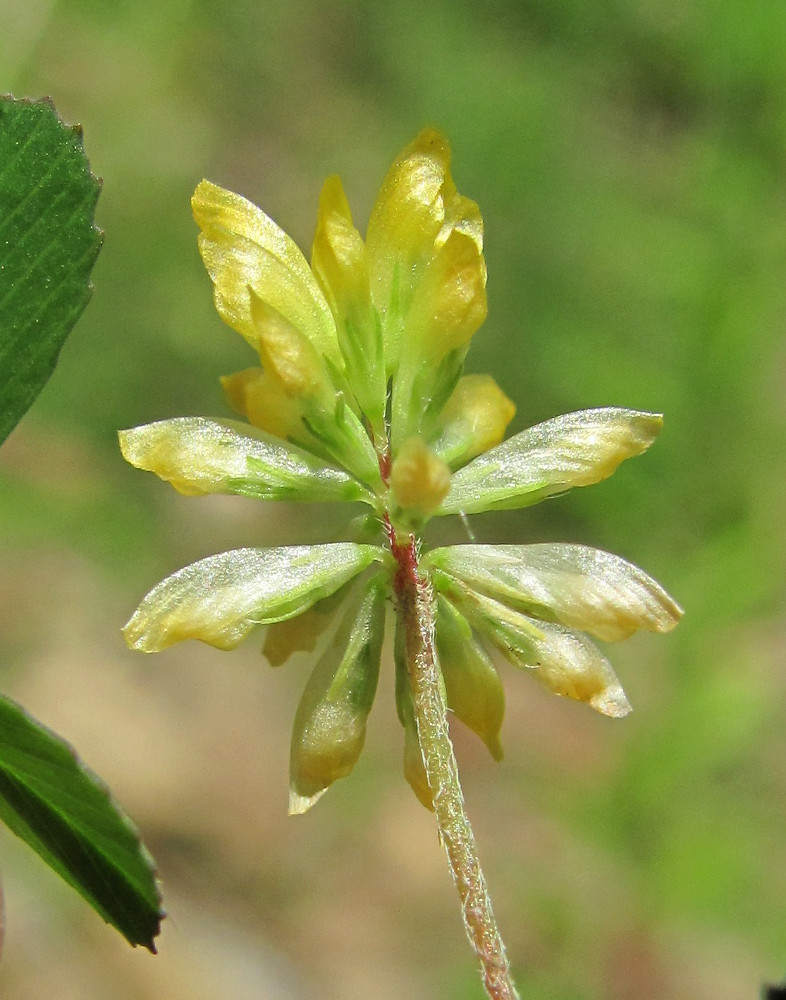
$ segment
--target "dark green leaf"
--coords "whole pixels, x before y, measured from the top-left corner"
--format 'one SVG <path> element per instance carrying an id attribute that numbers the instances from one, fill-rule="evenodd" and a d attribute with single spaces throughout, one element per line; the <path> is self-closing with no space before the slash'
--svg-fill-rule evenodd
<path id="1" fill-rule="evenodd" d="M 104 784 L 81 763 L 71 748 L 56 735 L 33 720 L 14 702 L 0 697 L 0 818 L 35 851 L 133 945 L 141 944 L 155 953 L 154 938 L 159 932 L 162 915 L 153 864 L 131 822 L 118 810 Z"/>
<path id="2" fill-rule="evenodd" d="M 92 225 L 100 183 L 91 173 L 83 149 L 81 128 L 65 126 L 49 101 L 32 102 L 0 96 L 0 443 L 4 440 L 34 400 L 53 371 L 61 345 L 88 302 L 91 292 L 89 276 L 101 245 L 101 233 Z"/>

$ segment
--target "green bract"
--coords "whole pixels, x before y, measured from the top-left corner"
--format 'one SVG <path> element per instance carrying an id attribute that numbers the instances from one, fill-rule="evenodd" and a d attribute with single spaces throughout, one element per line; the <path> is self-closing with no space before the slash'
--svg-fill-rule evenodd
<path id="1" fill-rule="evenodd" d="M 578 545 L 462 545 L 421 553 L 421 531 L 429 517 L 522 507 L 610 476 L 623 460 L 646 451 L 660 430 L 661 416 L 618 408 L 588 410 L 554 418 L 502 442 L 515 408 L 489 375 L 462 376 L 463 357 L 487 310 L 482 220 L 477 205 L 457 192 L 449 171 L 449 148 L 441 135 L 428 129 L 400 154 L 383 183 L 364 240 L 355 227 L 339 179 L 330 177 L 321 194 L 311 267 L 295 244 L 259 208 L 205 180 L 197 187 L 192 204 L 219 314 L 257 351 L 259 364 L 222 379 L 229 403 L 248 423 L 190 417 L 164 421 L 121 433 L 122 454 L 135 466 L 154 472 L 184 494 L 234 493 L 266 500 L 360 501 L 370 506 L 375 537 L 358 542 L 242 550 L 209 557 L 179 571 L 152 590 L 125 628 L 128 644 L 149 653 L 190 637 L 230 650 L 258 626 L 269 625 L 264 650 L 272 665 L 283 663 L 294 650 L 311 650 L 339 604 L 342 618 L 316 664 L 297 710 L 292 742 L 290 812 L 305 812 L 336 779 L 350 773 L 361 751 L 378 678 L 387 601 L 409 600 L 405 575 L 429 604 L 448 707 L 500 758 L 504 695 L 491 651 L 530 671 L 549 689 L 614 717 L 631 709 L 612 667 L 585 634 L 616 641 L 640 629 L 665 633 L 675 625 L 682 611 L 654 580 L 619 557 Z M 398 614 L 394 649 L 397 711 L 405 732 L 405 774 L 422 802 L 431 808 L 433 795 L 424 769 L 404 631 Z"/>

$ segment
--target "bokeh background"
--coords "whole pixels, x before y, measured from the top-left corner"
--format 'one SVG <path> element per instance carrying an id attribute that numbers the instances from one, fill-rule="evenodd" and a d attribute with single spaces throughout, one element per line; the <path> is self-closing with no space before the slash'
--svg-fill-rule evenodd
<path id="1" fill-rule="evenodd" d="M 136 1000 L 480 998 L 480 990 L 431 818 L 416 802 L 400 774 L 401 741 L 387 664 L 359 767 L 304 818 L 286 818 L 289 725 L 309 667 L 305 660 L 271 671 L 254 640 L 230 655 L 192 644 L 147 659 L 124 649 L 119 629 L 148 587 L 181 565 L 227 547 L 317 539 L 332 529 L 333 512 L 223 498 L 187 499 L 121 462 L 115 429 L 182 414 L 227 415 L 216 377 L 252 363 L 243 341 L 219 321 L 197 251 L 188 198 L 203 175 L 258 202 L 309 252 L 320 184 L 329 172 L 341 174 L 361 229 L 388 162 L 427 123 L 451 136 L 458 188 L 479 202 L 486 221 L 490 314 L 470 353 L 469 370 L 491 372 L 519 405 L 514 429 L 581 407 L 612 404 L 666 412 L 665 429 L 653 450 L 605 483 L 521 513 L 472 520 L 479 541 L 573 540 L 610 548 L 650 570 L 686 607 L 685 620 L 671 637 L 639 637 L 610 650 L 636 711 L 620 723 L 544 693 L 526 677 L 506 669 L 505 762 L 496 766 L 473 736 L 454 732 L 471 815 L 522 994 L 530 1000 L 741 1000 L 786 973 L 786 619 L 784 615 L 786 410 L 786 3 L 670 0 L 389 0 L 384 3 L 244 0 L 1 0 L 0 91 L 53 98 L 66 120 L 82 122 L 92 167 L 104 180 L 97 221 L 107 231 L 92 302 L 72 334 L 51 383 L 0 451 L 0 663 L 2 690 L 74 743 L 133 817 L 158 861 L 168 911 L 158 957 L 130 949 L 8 832 L 0 831 L 7 925 L 0 994 L 14 1000 Z"/>

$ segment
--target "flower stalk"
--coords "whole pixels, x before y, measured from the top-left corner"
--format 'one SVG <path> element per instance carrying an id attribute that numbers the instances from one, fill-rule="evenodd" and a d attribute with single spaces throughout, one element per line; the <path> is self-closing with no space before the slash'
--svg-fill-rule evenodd
<path id="1" fill-rule="evenodd" d="M 405 638 L 405 653 L 421 753 L 440 837 L 459 896 L 466 935 L 477 957 L 485 990 L 491 1000 L 518 1000 L 502 938 L 499 931 L 466 808 L 448 725 L 447 709 L 435 644 L 435 596 L 428 577 L 419 575 L 416 537 L 410 534 L 405 543 L 400 543 L 390 528 L 391 548 L 398 567 L 394 580 L 396 610 Z"/>

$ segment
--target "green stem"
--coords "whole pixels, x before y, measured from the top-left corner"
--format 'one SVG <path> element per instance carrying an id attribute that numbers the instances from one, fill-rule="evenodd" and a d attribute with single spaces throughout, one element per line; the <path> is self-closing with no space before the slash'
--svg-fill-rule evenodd
<path id="1" fill-rule="evenodd" d="M 496 924 L 484 875 L 481 868 L 473 832 L 467 815 L 454 752 L 449 733 L 446 705 L 435 646 L 434 623 L 434 596 L 430 582 L 418 574 L 416 540 L 411 534 L 403 545 L 390 530 L 391 547 L 398 564 L 395 582 L 397 610 L 404 628 L 407 663 L 413 698 L 419 742 L 440 835 L 459 897 L 467 937 L 478 958 L 482 979 L 487 995 L 494 1000 L 518 1000 L 518 994 L 512 980 L 504 945 Z"/>

